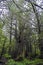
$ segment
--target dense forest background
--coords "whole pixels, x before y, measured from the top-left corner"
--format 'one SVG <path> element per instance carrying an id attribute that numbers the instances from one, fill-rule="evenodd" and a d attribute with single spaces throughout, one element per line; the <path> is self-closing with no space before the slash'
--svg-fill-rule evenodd
<path id="1" fill-rule="evenodd" d="M 0 65 L 43 65 L 43 0 L 0 0 Z"/>

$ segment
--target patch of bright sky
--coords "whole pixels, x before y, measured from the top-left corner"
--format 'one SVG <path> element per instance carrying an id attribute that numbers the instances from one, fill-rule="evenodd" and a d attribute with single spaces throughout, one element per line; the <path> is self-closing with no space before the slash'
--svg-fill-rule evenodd
<path id="1" fill-rule="evenodd" d="M 42 4 L 42 0 L 37 0 L 36 3 L 43 8 L 43 6 L 41 6 Z M 41 16 L 41 13 L 42 9 L 37 7 L 38 11 L 40 14 Z"/>
<path id="2" fill-rule="evenodd" d="M 42 0 L 37 0 L 36 2 L 39 6 L 41 4 Z"/>
<path id="3" fill-rule="evenodd" d="M 3 9 L 0 9 L 0 13 L 2 10 Z"/>
<path id="4" fill-rule="evenodd" d="M 3 14 L 8 14 L 8 10 L 4 9 L 3 10 Z"/>
<path id="5" fill-rule="evenodd" d="M 1 4 L 3 4 L 3 1 L 1 1 Z"/>
<path id="6" fill-rule="evenodd" d="M 28 2 L 24 2 L 23 6 L 25 6 L 23 7 L 29 9 L 28 4 Z"/>
<path id="7" fill-rule="evenodd" d="M 28 3 L 26 2 L 24 6 L 25 7 L 27 8 Z"/>

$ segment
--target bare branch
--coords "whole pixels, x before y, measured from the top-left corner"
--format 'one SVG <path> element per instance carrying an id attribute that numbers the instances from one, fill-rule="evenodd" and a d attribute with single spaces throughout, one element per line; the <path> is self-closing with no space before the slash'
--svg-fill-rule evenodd
<path id="1" fill-rule="evenodd" d="M 24 1 L 30 2 L 36 6 L 42 9 L 43 9 L 43 8 L 35 3 L 30 1 L 31 0 L 26 0 Z"/>

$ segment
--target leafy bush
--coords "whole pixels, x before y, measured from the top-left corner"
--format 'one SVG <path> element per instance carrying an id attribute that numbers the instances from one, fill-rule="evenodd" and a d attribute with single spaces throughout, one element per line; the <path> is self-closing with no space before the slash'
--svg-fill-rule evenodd
<path id="1" fill-rule="evenodd" d="M 5 64 L 8 65 L 16 65 L 16 62 L 12 59 L 8 60 L 9 61 Z"/>
<path id="2" fill-rule="evenodd" d="M 9 59 L 11 60 L 7 60 L 9 61 L 5 64 L 8 65 L 25 65 L 25 63 L 24 62 L 14 61 L 13 59 Z"/>
<path id="3" fill-rule="evenodd" d="M 32 60 L 24 59 L 24 60 L 20 62 L 21 61 L 14 61 L 13 59 L 9 59 L 11 60 L 7 60 L 9 61 L 5 64 L 8 65 L 36 65 L 40 64 L 41 65 L 42 64 L 43 65 L 43 60 L 39 59 Z"/>
<path id="4" fill-rule="evenodd" d="M 7 54 L 4 54 L 4 57 L 8 59 L 11 58 L 11 55 Z"/>

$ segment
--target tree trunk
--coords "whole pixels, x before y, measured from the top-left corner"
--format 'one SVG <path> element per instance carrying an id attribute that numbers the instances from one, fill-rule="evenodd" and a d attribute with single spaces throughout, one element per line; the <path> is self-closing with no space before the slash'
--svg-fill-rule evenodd
<path id="1" fill-rule="evenodd" d="M 5 47 L 4 49 L 6 40 L 5 38 L 3 45 L 0 57 L 1 60 L 3 53 L 4 55 L 5 49 Z"/>
<path id="2" fill-rule="evenodd" d="M 39 48 L 40 46 L 40 58 L 43 59 L 43 39 L 41 39 L 40 44 Z"/>
<path id="3" fill-rule="evenodd" d="M 10 29 L 10 37 L 9 48 L 8 52 L 10 55 L 11 51 L 11 47 L 12 35 L 12 19 L 11 17 Z"/>

